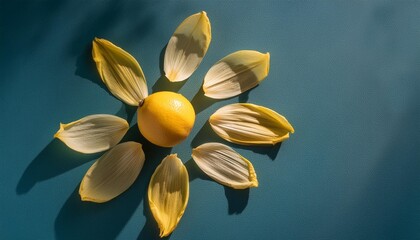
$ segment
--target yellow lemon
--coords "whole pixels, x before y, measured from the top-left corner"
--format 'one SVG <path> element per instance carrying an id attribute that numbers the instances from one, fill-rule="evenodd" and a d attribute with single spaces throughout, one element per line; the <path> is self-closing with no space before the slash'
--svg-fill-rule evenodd
<path id="1" fill-rule="evenodd" d="M 143 100 L 137 111 L 138 125 L 140 131 L 143 136 L 153 144 L 164 147 L 171 147 L 183 141 L 190 133 L 193 127 L 195 119 L 195 112 L 193 107 L 189 101 L 185 97 L 180 94 L 172 92 L 163 91 L 152 94 Z"/>

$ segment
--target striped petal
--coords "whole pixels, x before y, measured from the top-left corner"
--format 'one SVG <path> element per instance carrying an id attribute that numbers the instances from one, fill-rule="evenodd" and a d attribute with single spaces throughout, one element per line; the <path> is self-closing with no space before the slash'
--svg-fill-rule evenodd
<path id="1" fill-rule="evenodd" d="M 129 105 L 138 106 L 140 101 L 148 96 L 148 91 L 146 81 L 142 70 L 135 58 L 125 51 L 112 43 L 104 39 L 95 38 L 93 42 L 93 47 L 92 54 L 101 78 L 113 95 Z"/>
<path id="2" fill-rule="evenodd" d="M 185 80 L 191 76 L 192 74 L 198 67 L 206 53 L 211 40 L 211 29 L 210 22 L 205 11 L 202 12 L 192 15 L 184 20 L 178 27 L 170 39 L 167 45 L 164 60 L 164 71 L 167 78 L 173 82 L 177 82 Z"/>
<path id="3" fill-rule="evenodd" d="M 286 118 L 272 110 L 261 106 L 245 103 L 238 103 L 225 106 L 216 111 L 209 119 L 210 125 L 217 134 L 224 139 L 231 142 L 244 145 L 273 145 L 284 140 L 289 138 L 289 134 L 294 132 L 293 128 Z"/>
<path id="4" fill-rule="evenodd" d="M 204 78 L 203 89 L 206 96 L 216 99 L 224 99 L 238 95 L 256 86 L 263 80 L 266 78 L 269 72 L 269 67 L 270 57 L 269 53 L 264 54 L 256 51 L 248 50 L 240 50 L 225 57 L 212 66 Z"/>
<path id="5" fill-rule="evenodd" d="M 200 168 L 203 171 L 210 177 L 221 184 L 236 189 L 243 189 L 253 187 L 258 187 L 258 182 L 256 174 L 251 162 L 246 159 L 229 147 L 220 143 L 205 143 L 194 149 L 193 148 L 192 156 L 194 160 Z"/>
<path id="6" fill-rule="evenodd" d="M 134 142 L 125 142 L 116 146 L 107 152 L 91 166 L 85 175 L 80 185 L 79 192 L 81 200 L 101 203 L 106 202 L 116 197 L 128 189 L 132 185 L 139 174 L 143 166 L 145 160 L 145 156 L 141 144 Z"/>
<path id="7" fill-rule="evenodd" d="M 76 151 L 84 153 L 94 153 L 104 151 L 114 146 L 123 138 L 129 127 L 127 121 L 121 118 L 111 115 L 101 114 L 87 116 L 79 120 L 66 124 L 60 123 L 60 128 L 54 136 L 62 141 L 69 147 Z"/>
<path id="8" fill-rule="evenodd" d="M 153 215 L 158 224 L 160 231 L 160 237 L 167 236 L 173 232 L 181 218 L 187 206 L 189 195 L 189 178 L 187 170 L 182 161 L 178 158 L 176 154 L 172 154 L 163 159 L 161 164 L 156 169 L 150 181 L 148 189 L 148 199 L 150 208 Z"/>

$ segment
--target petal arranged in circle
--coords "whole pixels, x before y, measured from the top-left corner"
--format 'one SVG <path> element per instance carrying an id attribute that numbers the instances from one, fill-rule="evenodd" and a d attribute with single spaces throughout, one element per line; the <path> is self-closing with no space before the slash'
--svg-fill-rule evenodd
<path id="1" fill-rule="evenodd" d="M 114 147 L 97 160 L 89 169 L 85 175 L 80 185 L 79 193 L 83 201 L 89 201 L 99 203 L 106 202 L 116 197 L 128 189 L 134 182 L 138 176 L 143 166 L 145 160 L 145 156 L 140 143 L 132 142 L 124 142 Z"/>
<path id="2" fill-rule="evenodd" d="M 209 122 L 214 131 L 221 137 L 226 140 L 235 143 L 245 145 L 273 145 L 284 140 L 289 138 L 289 134 L 294 132 L 292 125 L 288 122 L 286 118 L 272 110 L 258 105 L 246 103 L 238 103 L 228 105 L 219 109 L 210 117 Z"/>
<path id="3" fill-rule="evenodd" d="M 76 121 L 66 124 L 60 123 L 60 128 L 54 136 L 62 141 L 69 147 L 76 151 L 84 153 L 94 153 L 104 151 L 116 145 L 123 137 L 130 127 L 127 121 L 116 116 L 104 114 L 96 114 L 94 115 L 90 115 Z"/>
<path id="4" fill-rule="evenodd" d="M 209 177 L 223 185 L 237 189 L 243 189 L 253 187 L 258 187 L 258 182 L 256 174 L 252 164 L 245 158 L 231 148 L 221 143 L 205 143 L 192 150 L 192 157 L 202 171 L 206 173 Z"/>
<path id="5" fill-rule="evenodd" d="M 263 80 L 266 78 L 269 72 L 270 57 L 269 53 L 264 54 L 257 51 L 249 50 L 242 50 L 233 53 L 220 60 L 214 65 L 210 69 L 207 73 L 204 79 L 203 88 L 205 95 L 211 98 L 218 99 L 223 99 L 236 96 L 258 85 Z"/>
<path id="6" fill-rule="evenodd" d="M 211 29 L 210 22 L 205 11 L 192 15 L 185 19 L 177 28 L 167 44 L 164 59 L 164 71 L 167 78 L 173 82 L 177 82 L 185 80 L 191 76 L 192 74 L 198 67 L 206 53 L 211 41 Z"/>
<path id="7" fill-rule="evenodd" d="M 113 95 L 129 105 L 138 106 L 139 102 L 148 96 L 148 91 L 146 81 L 142 70 L 139 64 L 134 57 L 119 47 L 104 39 L 94 38 L 93 45 L 92 54 L 101 78 Z"/>
<path id="8" fill-rule="evenodd" d="M 160 165 L 156 169 L 150 181 L 148 189 L 148 199 L 150 208 L 153 215 L 158 224 L 160 231 L 160 237 L 167 236 L 173 232 L 181 218 L 186 208 L 189 197 L 189 178 L 187 170 L 182 161 L 178 158 L 176 154 L 172 154 L 163 159 Z"/>

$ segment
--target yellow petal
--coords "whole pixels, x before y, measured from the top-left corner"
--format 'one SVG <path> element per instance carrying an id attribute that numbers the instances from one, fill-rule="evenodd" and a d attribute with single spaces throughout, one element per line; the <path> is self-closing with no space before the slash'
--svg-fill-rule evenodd
<path id="1" fill-rule="evenodd" d="M 96 63 L 97 69 L 102 80 L 111 92 L 115 96 L 127 104 L 134 106 L 138 106 L 139 102 L 148 96 L 148 91 L 145 78 L 142 70 L 135 58 L 125 51 L 104 39 L 95 38 L 93 42 L 93 48 L 92 52 L 93 58 Z"/>
<path id="2" fill-rule="evenodd" d="M 233 53 L 223 58 L 210 68 L 204 79 L 203 89 L 206 96 L 216 99 L 224 99 L 238 95 L 258 85 L 262 80 L 266 78 L 269 72 L 269 65 L 270 57 L 269 53 L 264 54 L 256 51 L 248 50 L 242 50 Z"/>
<path id="3" fill-rule="evenodd" d="M 141 144 L 134 142 L 127 142 L 119 144 L 107 152 L 91 166 L 85 175 L 80 185 L 79 192 L 82 200 L 100 203 L 109 201 L 122 193 L 132 185 L 139 174 L 144 164 L 145 156 Z"/>
<path id="4" fill-rule="evenodd" d="M 258 105 L 242 103 L 238 103 L 225 106 L 216 111 L 209 119 L 210 124 L 213 129 L 219 136 L 228 141 L 244 145 L 273 145 L 284 140 L 289 138 L 289 134 L 294 132 L 293 128 L 286 118 L 272 110 Z"/>
<path id="5" fill-rule="evenodd" d="M 156 169 L 150 181 L 148 189 L 148 199 L 150 208 L 153 215 L 158 224 L 160 231 L 160 237 L 167 236 L 173 232 L 181 218 L 187 206 L 189 195 L 189 177 L 186 168 L 176 154 L 172 154 L 163 159 L 161 164 Z"/>
<path id="6" fill-rule="evenodd" d="M 192 74 L 198 67 L 206 53 L 211 40 L 211 29 L 210 22 L 205 11 L 192 15 L 184 20 L 177 28 L 167 44 L 164 60 L 164 71 L 168 79 L 173 82 L 177 82 L 182 81 L 190 77 Z"/>
<path id="7" fill-rule="evenodd" d="M 107 150 L 115 145 L 123 138 L 129 127 L 127 121 L 121 118 L 112 115 L 102 114 L 98 114 L 94 115 L 90 115 L 76 121 L 66 124 L 60 123 L 60 128 L 54 136 L 62 141 L 69 147 L 79 152 L 86 153 L 94 153 Z"/>
<path id="8" fill-rule="evenodd" d="M 256 174 L 251 162 L 246 159 L 229 147 L 220 143 L 207 143 L 201 145 L 193 150 L 192 156 L 194 160 L 200 168 L 202 170 L 210 177 L 221 184 L 230 187 L 237 189 L 243 189 L 253 187 L 258 187 L 258 183 Z"/>

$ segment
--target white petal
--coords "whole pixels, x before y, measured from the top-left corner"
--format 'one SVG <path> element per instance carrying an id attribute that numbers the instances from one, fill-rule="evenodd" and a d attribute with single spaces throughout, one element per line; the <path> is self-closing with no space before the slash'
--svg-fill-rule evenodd
<path id="1" fill-rule="evenodd" d="M 193 150 L 192 156 L 194 160 L 200 168 L 202 170 L 210 177 L 221 184 L 237 189 L 243 189 L 258 186 L 257 176 L 251 162 L 246 159 L 229 147 L 220 143 L 207 143 L 201 145 Z"/>
<path id="2" fill-rule="evenodd" d="M 206 96 L 216 99 L 224 99 L 238 95 L 258 85 L 269 73 L 269 60 L 270 56 L 269 53 L 264 54 L 256 51 L 248 50 L 240 50 L 225 57 L 212 66 L 204 78 L 203 89 Z"/>
<path id="3" fill-rule="evenodd" d="M 148 96 L 148 91 L 146 81 L 142 70 L 135 58 L 125 51 L 107 40 L 95 38 L 92 51 L 93 58 L 96 63 L 97 68 L 102 80 L 111 92 L 115 96 L 127 104 L 134 106 L 138 106 L 139 102 Z"/>
<path id="4" fill-rule="evenodd" d="M 205 11 L 192 15 L 184 20 L 177 28 L 167 45 L 164 60 L 164 71 L 168 79 L 173 82 L 177 82 L 182 81 L 190 77 L 192 74 L 198 67 L 206 53 L 211 40 L 211 31 L 210 22 Z"/>
<path id="5" fill-rule="evenodd" d="M 122 138 L 128 130 L 129 126 L 126 120 L 112 115 L 101 114 L 87 116 L 79 120 L 66 124 L 60 123 L 60 128 L 54 136 L 64 142 L 66 145 L 74 150 L 84 153 L 94 153 L 107 150 L 117 144 Z"/>
<path id="6" fill-rule="evenodd" d="M 91 166 L 85 175 L 80 185 L 79 193 L 83 201 L 90 201 L 100 203 L 108 201 L 116 197 L 128 189 L 132 185 L 139 174 L 143 166 L 145 160 L 145 156 L 141 144 L 134 142 L 125 142 L 116 146 L 107 152 Z"/>
<path id="7" fill-rule="evenodd" d="M 226 140 L 235 143 L 245 145 L 273 145 L 289 138 L 289 134 L 294 132 L 292 125 L 288 122 L 286 118 L 272 110 L 258 105 L 245 103 L 237 103 L 228 105 L 219 109 L 210 117 L 209 122 L 214 131 L 221 137 Z"/>
<path id="8" fill-rule="evenodd" d="M 189 177 L 186 168 L 182 162 L 177 156 L 176 154 L 172 154 L 163 159 L 161 164 L 156 169 L 150 181 L 148 189 L 148 199 L 150 208 L 153 215 L 158 224 L 160 231 L 160 237 L 168 236 L 176 227 L 184 213 L 189 199 Z"/>

